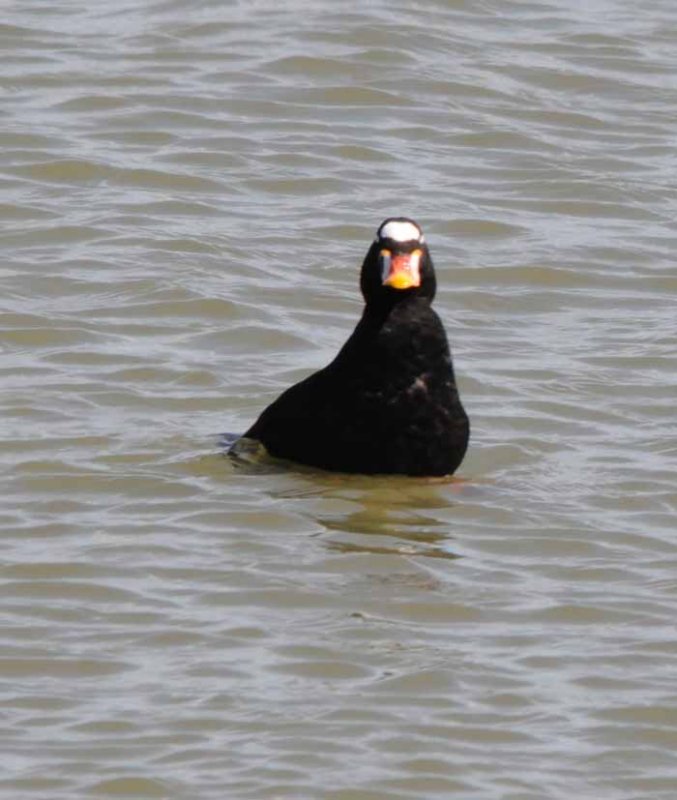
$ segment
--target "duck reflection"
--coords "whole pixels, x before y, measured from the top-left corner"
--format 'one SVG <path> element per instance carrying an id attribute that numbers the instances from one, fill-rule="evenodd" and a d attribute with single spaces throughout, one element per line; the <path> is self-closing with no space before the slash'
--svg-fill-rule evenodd
<path id="1" fill-rule="evenodd" d="M 444 512 L 453 508 L 467 483 L 456 479 L 437 480 L 401 479 L 327 475 L 321 477 L 315 476 L 311 484 L 283 495 L 301 502 L 304 514 L 311 514 L 324 530 L 317 535 L 325 536 L 328 547 L 335 551 L 347 553 L 385 553 L 453 559 L 460 557 L 448 546 L 452 537 Z"/>

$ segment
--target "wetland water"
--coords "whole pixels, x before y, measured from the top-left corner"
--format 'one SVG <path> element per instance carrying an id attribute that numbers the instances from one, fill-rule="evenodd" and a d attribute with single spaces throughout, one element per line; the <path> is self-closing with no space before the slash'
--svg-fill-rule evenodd
<path id="1" fill-rule="evenodd" d="M 0 800 L 71 800 L 75 797 L 297 800 L 468 800 L 673 799 L 677 792 L 677 265 L 677 5 L 668 1 L 359 3 L 124 1 L 112 5 L 56 0 L 3 6 L 3 250 L 0 336 L 3 584 L 0 672 L 3 696 Z M 439 273 L 436 309 L 448 328 L 463 400 L 474 425 L 470 451 L 455 481 L 428 481 L 333 475 L 308 470 L 237 468 L 217 450 L 220 432 L 242 432 L 281 389 L 331 360 L 359 317 L 358 266 L 381 219 L 406 213 L 423 225 Z"/>

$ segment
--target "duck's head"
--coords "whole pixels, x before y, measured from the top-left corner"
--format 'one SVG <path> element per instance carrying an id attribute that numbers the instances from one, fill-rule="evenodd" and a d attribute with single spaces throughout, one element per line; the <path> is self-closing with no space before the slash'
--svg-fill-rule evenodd
<path id="1" fill-rule="evenodd" d="M 363 262 L 360 281 L 361 289 L 367 304 L 384 304 L 391 305 L 405 298 L 415 296 L 425 298 L 431 301 L 435 295 L 436 283 L 432 261 L 420 227 L 413 220 L 403 217 L 393 217 L 385 220 L 379 227 L 375 238 Z"/>

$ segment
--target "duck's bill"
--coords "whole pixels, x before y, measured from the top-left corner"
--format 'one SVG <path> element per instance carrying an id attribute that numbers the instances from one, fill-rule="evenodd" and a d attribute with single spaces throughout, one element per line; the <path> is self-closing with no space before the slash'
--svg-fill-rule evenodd
<path id="1" fill-rule="evenodd" d="M 410 253 L 394 254 L 386 248 L 380 251 L 382 284 L 399 290 L 419 287 L 421 282 L 420 270 L 421 250 L 416 249 Z"/>

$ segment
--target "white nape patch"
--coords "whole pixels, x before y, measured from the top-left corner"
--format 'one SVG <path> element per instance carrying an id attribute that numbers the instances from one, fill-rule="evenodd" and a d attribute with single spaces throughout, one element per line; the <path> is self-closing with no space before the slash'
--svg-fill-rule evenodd
<path id="1" fill-rule="evenodd" d="M 414 224 L 410 222 L 393 220 L 388 222 L 379 230 L 378 235 L 379 239 L 390 239 L 397 242 L 423 241 L 423 237 L 419 228 Z"/>

